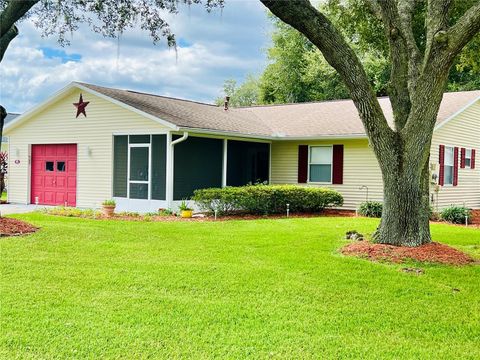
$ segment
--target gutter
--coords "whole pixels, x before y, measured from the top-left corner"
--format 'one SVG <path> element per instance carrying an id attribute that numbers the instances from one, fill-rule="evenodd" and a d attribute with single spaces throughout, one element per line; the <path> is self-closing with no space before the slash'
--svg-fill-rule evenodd
<path id="1" fill-rule="evenodd" d="M 211 135 L 236 137 L 241 138 L 257 139 L 260 140 L 270 141 L 274 140 L 279 141 L 293 141 L 330 140 L 353 139 L 366 139 L 368 138 L 366 134 L 360 134 L 330 135 L 297 136 L 285 136 L 273 134 L 271 135 L 267 135 L 251 134 L 228 131 L 214 130 L 198 128 L 193 128 L 181 127 L 180 130 L 185 131 L 189 131 L 194 133 Z"/>

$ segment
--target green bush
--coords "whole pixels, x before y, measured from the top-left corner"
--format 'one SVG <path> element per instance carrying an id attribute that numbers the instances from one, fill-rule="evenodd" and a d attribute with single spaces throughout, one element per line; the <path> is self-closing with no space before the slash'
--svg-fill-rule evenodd
<path id="1" fill-rule="evenodd" d="M 343 196 L 336 191 L 324 188 L 305 187 L 292 185 L 247 185 L 249 186 L 235 187 L 215 188 L 196 190 L 192 198 L 202 210 L 212 212 L 216 210 L 221 214 L 228 214 L 236 211 L 240 211 L 252 214 L 268 214 L 285 213 L 287 204 L 289 204 L 290 212 L 318 212 L 323 210 L 328 207 L 343 206 Z"/>
<path id="2" fill-rule="evenodd" d="M 361 203 L 358 209 L 358 213 L 362 216 L 368 217 L 379 218 L 382 216 L 383 205 L 381 202 L 371 201 L 367 201 L 362 203 Z"/>
<path id="3" fill-rule="evenodd" d="M 451 206 L 447 208 L 446 208 L 441 211 L 441 218 L 445 221 L 457 224 L 464 224 L 465 222 L 466 217 L 470 223 L 472 214 L 471 215 L 471 210 L 465 207 L 457 206 Z"/>

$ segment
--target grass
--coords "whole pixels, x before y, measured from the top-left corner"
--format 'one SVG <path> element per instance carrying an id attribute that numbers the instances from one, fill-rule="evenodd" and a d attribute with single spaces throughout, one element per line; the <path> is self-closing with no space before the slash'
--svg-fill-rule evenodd
<path id="1" fill-rule="evenodd" d="M 186 222 L 158 223 L 101 221 L 58 217 L 41 214 L 16 216 L 43 228 L 33 236 L 0 239 L 0 358 L 11 359 L 84 358 L 194 358 L 347 358 L 480 359 L 480 266 L 453 267 L 436 265 L 423 265 L 426 274 L 419 276 L 398 271 L 401 266 L 373 263 L 360 259 L 343 257 L 337 250 L 346 242 L 341 239 L 347 230 L 355 229 L 364 233 L 372 233 L 378 220 L 347 218 L 323 218 L 212 222 Z M 432 225 L 433 238 L 455 246 L 480 258 L 480 230 L 446 225 Z"/>

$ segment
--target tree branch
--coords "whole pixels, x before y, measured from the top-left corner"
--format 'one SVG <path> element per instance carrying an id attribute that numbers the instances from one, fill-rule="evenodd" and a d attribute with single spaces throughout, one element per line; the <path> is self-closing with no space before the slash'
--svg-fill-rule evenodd
<path id="1" fill-rule="evenodd" d="M 396 130 L 399 131 L 404 127 L 408 119 L 411 107 L 411 96 L 415 87 L 416 79 L 418 78 L 420 59 L 420 52 L 414 38 L 412 26 L 412 20 L 414 8 L 414 0 L 406 0 L 397 4 L 395 0 L 383 0 L 376 3 L 380 11 L 385 28 L 386 35 L 390 46 L 390 58 L 392 65 L 390 78 L 389 91 L 394 117 Z"/>
<path id="2" fill-rule="evenodd" d="M 0 14 L 0 38 L 4 36 L 12 27 L 19 20 L 40 0 L 10 0 L 5 8 Z"/>
<path id="3" fill-rule="evenodd" d="M 457 22 L 457 23 L 450 28 L 447 33 L 448 41 L 448 47 L 452 54 L 452 58 L 456 56 L 463 48 L 476 34 L 480 32 L 480 1 L 479 1 L 469 9 L 465 13 Z"/>
<path id="4" fill-rule="evenodd" d="M 18 34 L 18 29 L 14 24 L 11 29 L 8 31 L 1 37 L 0 38 L 0 62 L 2 61 L 5 53 L 10 43 Z"/>
<path id="5" fill-rule="evenodd" d="M 376 153 L 380 153 L 380 148 L 388 153 L 388 148 L 395 135 L 393 130 L 389 127 L 387 122 L 369 82 L 368 78 L 360 61 L 352 49 L 332 23 L 307 0 L 291 0 L 287 1 L 277 0 L 260 0 L 264 5 L 276 16 L 302 33 L 320 50 L 327 61 L 340 75 L 348 89 Z M 384 159 L 378 161 L 388 161 L 386 155 Z"/>

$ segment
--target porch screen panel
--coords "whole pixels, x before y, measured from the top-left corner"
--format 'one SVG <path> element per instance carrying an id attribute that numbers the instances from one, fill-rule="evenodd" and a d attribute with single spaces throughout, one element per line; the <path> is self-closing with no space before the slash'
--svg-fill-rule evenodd
<path id="1" fill-rule="evenodd" d="M 159 200 L 166 200 L 166 135 L 153 135 L 152 140 L 152 199 Z"/>
<path id="2" fill-rule="evenodd" d="M 114 136 L 114 150 L 113 179 L 113 197 L 127 197 L 127 184 L 128 162 L 128 136 Z"/>
<path id="3" fill-rule="evenodd" d="M 214 187 L 221 187 L 222 183 L 223 147 L 223 140 L 217 139 L 194 137 L 190 137 L 186 140 L 174 146 L 174 200 L 180 200 L 190 198 L 193 194 L 193 190 Z M 174 139 L 178 138 L 180 136 L 175 136 Z"/>
<path id="4" fill-rule="evenodd" d="M 241 141 L 228 140 L 227 163 L 227 186 L 242 186 L 246 184 L 269 181 L 269 144 L 265 143 L 260 143 Z"/>
<path id="5" fill-rule="evenodd" d="M 130 149 L 131 153 L 130 154 L 130 181 L 149 181 L 148 175 L 149 169 L 149 149 L 146 147 L 139 147 L 137 148 L 135 147 Z"/>

